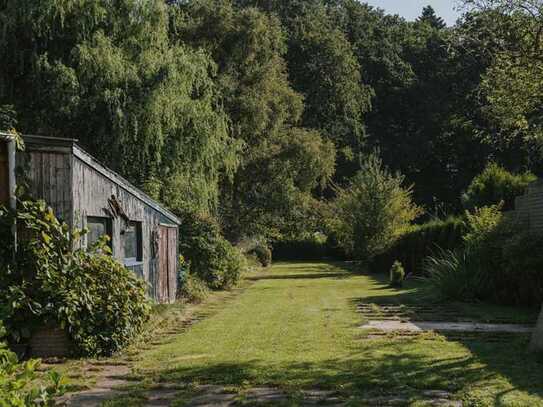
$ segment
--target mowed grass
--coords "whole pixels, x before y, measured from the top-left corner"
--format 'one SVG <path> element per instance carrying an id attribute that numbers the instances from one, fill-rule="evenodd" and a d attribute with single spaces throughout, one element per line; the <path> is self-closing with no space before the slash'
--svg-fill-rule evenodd
<path id="1" fill-rule="evenodd" d="M 134 366 L 136 374 L 149 382 L 176 383 L 180 385 L 217 384 L 235 391 L 261 385 L 279 387 L 294 396 L 302 389 L 328 389 L 336 391 L 353 405 L 359 405 L 360 400 L 379 395 L 408 395 L 415 402 L 424 390 L 448 390 L 468 406 L 543 406 L 543 360 L 526 353 L 527 337 L 520 337 L 497 343 L 459 341 L 432 334 L 417 339 L 394 338 L 369 340 L 359 327 L 364 321 L 355 306 L 361 299 L 372 302 L 397 303 L 423 301 L 419 285 L 409 285 L 403 290 L 389 289 L 382 278 L 354 273 L 347 265 L 338 263 L 286 263 L 276 265 L 264 274 L 253 277 L 254 281 L 242 293 L 227 301 L 201 306 L 209 316 L 169 342 L 140 353 Z M 517 315 L 520 321 L 532 318 L 532 313 L 512 309 L 464 305 L 465 312 L 484 316 Z"/>

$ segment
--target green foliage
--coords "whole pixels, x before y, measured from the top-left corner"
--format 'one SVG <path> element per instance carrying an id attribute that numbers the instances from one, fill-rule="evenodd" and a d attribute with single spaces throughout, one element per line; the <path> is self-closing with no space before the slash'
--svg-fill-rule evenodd
<path id="1" fill-rule="evenodd" d="M 478 258 L 468 251 L 462 250 L 442 250 L 437 253 L 425 258 L 423 268 L 425 274 L 424 278 L 432 295 L 442 300 L 456 300 L 471 301 L 475 299 L 480 299 L 478 292 L 484 283 L 481 279 L 481 262 Z"/>
<path id="2" fill-rule="evenodd" d="M 543 255 L 540 250 L 543 245 L 543 238 L 533 235 L 526 231 L 525 225 L 520 224 L 513 218 L 504 216 L 499 205 L 481 208 L 467 215 L 467 232 L 464 237 L 464 249 L 455 251 L 443 251 L 426 259 L 424 269 L 427 274 L 430 285 L 446 299 L 467 300 L 483 300 L 504 304 L 527 305 L 539 305 L 543 299 Z"/>
<path id="3" fill-rule="evenodd" d="M 203 302 L 209 295 L 209 289 L 206 282 L 202 281 L 199 277 L 187 271 L 182 277 L 179 282 L 179 289 L 177 294 L 178 298 L 184 301 L 191 303 L 197 304 Z"/>
<path id="4" fill-rule="evenodd" d="M 317 131 L 298 127 L 303 109 L 303 97 L 291 88 L 284 58 L 286 51 L 285 34 L 279 20 L 272 15 L 263 13 L 253 8 L 238 9 L 228 0 L 201 0 L 175 4 L 172 8 L 173 21 L 172 37 L 181 42 L 206 49 L 212 56 L 218 67 L 217 83 L 223 97 L 222 102 L 232 124 L 232 134 L 243 147 L 243 153 L 239 156 L 240 164 L 232 177 L 223 183 L 220 213 L 228 237 L 233 243 L 257 234 L 268 237 L 283 233 L 289 230 L 294 219 L 315 188 L 324 186 L 332 178 L 335 168 L 335 149 L 332 143 L 324 139 Z"/>
<path id="5" fill-rule="evenodd" d="M 0 274 L 0 286 L 2 302 L 8 312 L 7 324 L 13 341 L 18 341 L 30 335 L 33 328 L 49 324 L 58 325 L 67 331 L 79 353 L 99 356 L 112 354 L 126 345 L 140 332 L 149 316 L 150 306 L 146 297 L 146 284 L 131 272 L 111 257 L 105 238 L 88 252 L 82 249 L 72 249 L 82 233 L 76 230 L 70 231 L 67 225 L 58 221 L 49 207 L 43 202 L 24 201 L 19 204 L 17 219 L 21 232 L 16 262 L 3 267 Z M 3 217 L 10 218 L 5 212 Z"/>
<path id="6" fill-rule="evenodd" d="M 5 336 L 6 332 L 0 320 L 0 404 L 3 407 L 20 407 L 43 406 L 55 406 L 54 397 L 61 395 L 65 390 L 65 379 L 55 371 L 50 371 L 45 379 L 39 377 L 38 370 L 40 362 L 37 360 L 30 360 L 20 364 L 15 354 L 8 350 L 6 345 L 1 339 Z"/>
<path id="7" fill-rule="evenodd" d="M 189 273 L 205 282 L 212 289 L 228 288 L 233 286 L 239 281 L 244 264 L 244 259 L 239 250 L 231 245 L 222 235 L 218 223 L 211 217 L 190 212 L 181 215 L 182 220 L 179 249 L 187 261 Z"/>
<path id="8" fill-rule="evenodd" d="M 249 254 L 255 254 L 258 259 L 260 263 L 263 267 L 268 267 L 271 265 L 272 261 L 272 252 L 269 247 L 268 247 L 264 245 L 259 245 L 253 249 Z"/>
<path id="9" fill-rule="evenodd" d="M 393 287 L 402 287 L 405 277 L 405 271 L 401 262 L 399 261 L 395 261 L 392 266 L 390 270 L 389 277 L 390 285 Z"/>
<path id="10" fill-rule="evenodd" d="M 372 264 L 372 268 L 378 270 L 385 271 L 389 270 L 391 266 L 396 259 L 400 260 L 408 273 L 421 274 L 423 267 L 423 262 L 426 257 L 440 252 L 443 250 L 454 250 L 462 246 L 463 241 L 463 237 L 466 232 L 466 225 L 463 219 L 458 217 L 449 217 L 443 220 L 439 219 L 433 220 L 420 225 L 413 225 L 399 238 L 391 248 L 381 255 L 376 258 Z"/>
<path id="11" fill-rule="evenodd" d="M 495 163 L 490 163 L 482 173 L 474 178 L 467 190 L 461 198 L 466 209 L 480 208 L 484 206 L 495 205 L 504 202 L 504 209 L 509 210 L 514 209 L 514 204 L 515 198 L 524 194 L 528 185 L 537 180 L 536 176 L 529 172 L 518 174 L 511 173 L 501 166 Z"/>
<path id="12" fill-rule="evenodd" d="M 418 23 L 431 25 L 430 26 L 435 29 L 442 29 L 446 27 L 446 23 L 444 22 L 443 18 L 437 16 L 432 6 L 428 5 L 429 6 L 424 7 L 421 15 L 417 20 Z"/>
<path id="13" fill-rule="evenodd" d="M 492 241 L 496 240 L 496 233 L 502 232 L 501 226 L 509 223 L 504 221 L 504 216 L 501 210 L 502 204 L 487 206 L 476 208 L 473 213 L 467 212 L 466 215 L 468 227 L 468 231 L 464 237 L 465 242 L 467 247 L 471 249 L 477 250 L 485 248 Z"/>
<path id="14" fill-rule="evenodd" d="M 140 186 L 153 177 L 159 180 L 159 197 L 172 206 L 183 200 L 183 204 L 199 210 L 217 208 L 219 176 L 230 173 L 237 164 L 236 153 L 238 147 L 229 136 L 227 117 L 220 106 L 220 96 L 213 78 L 217 68 L 205 52 L 174 43 L 169 39 L 169 7 L 162 1 L 139 2 L 132 0 L 113 2 L 102 0 L 23 2 L 8 0 L 0 8 L 0 19 L 5 22 L 0 47 L 0 60 L 5 61 L 0 68 L 0 104 L 13 105 L 18 114 L 19 129 L 26 133 L 40 132 L 53 136 L 75 137 L 92 153 L 109 166 Z"/>
<path id="15" fill-rule="evenodd" d="M 345 254 L 334 243 L 334 239 L 318 232 L 316 233 L 284 238 L 274 241 L 272 245 L 274 258 L 278 260 L 320 260 L 329 258 L 332 259 L 345 260 Z"/>
<path id="16" fill-rule="evenodd" d="M 13 105 L 0 105 L 0 131 L 6 131 L 11 130 L 17 127 L 17 118 L 16 112 Z"/>
<path id="17" fill-rule="evenodd" d="M 391 173 L 374 153 L 369 156 L 363 164 L 362 169 L 353 179 L 350 186 L 346 189 L 338 191 L 338 196 L 334 204 L 335 217 L 330 221 L 330 228 L 336 236 L 339 246 L 343 248 L 347 254 L 359 260 L 370 262 L 377 256 L 388 250 L 407 229 L 412 221 L 418 217 L 422 212 L 421 208 L 414 204 L 412 198 L 412 189 L 403 187 L 404 176 Z"/>

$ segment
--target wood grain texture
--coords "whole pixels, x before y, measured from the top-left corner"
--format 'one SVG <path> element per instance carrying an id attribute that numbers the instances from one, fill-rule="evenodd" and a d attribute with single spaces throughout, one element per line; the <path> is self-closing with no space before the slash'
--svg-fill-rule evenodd
<path id="1" fill-rule="evenodd" d="M 58 217 L 73 227 L 81 229 L 87 227 L 87 217 L 111 217 L 112 229 L 112 247 L 114 257 L 123 263 L 124 258 L 123 232 L 126 228 L 127 220 L 111 214 L 109 201 L 113 195 L 121 206 L 129 221 L 141 222 L 142 264 L 131 265 L 131 269 L 148 283 L 150 296 L 160 302 L 171 302 L 175 300 L 176 293 L 177 245 L 177 225 L 172 222 L 172 214 L 167 211 L 161 211 L 158 203 L 149 204 L 149 198 L 141 192 L 137 192 L 134 186 L 127 186 L 125 180 L 117 182 L 120 178 L 102 166 L 96 168 L 93 161 L 86 156 L 82 159 L 78 158 L 71 149 L 59 149 L 34 147 L 18 154 L 19 172 L 23 174 L 24 182 L 28 184 L 30 194 L 37 199 L 44 199 L 53 209 Z M 163 224 L 171 225 L 160 240 L 158 250 L 154 250 L 153 235 L 158 232 Z M 85 236 L 80 242 L 74 242 L 74 247 L 86 247 L 87 241 Z M 159 271 L 161 258 L 165 261 L 165 274 L 161 275 Z"/>

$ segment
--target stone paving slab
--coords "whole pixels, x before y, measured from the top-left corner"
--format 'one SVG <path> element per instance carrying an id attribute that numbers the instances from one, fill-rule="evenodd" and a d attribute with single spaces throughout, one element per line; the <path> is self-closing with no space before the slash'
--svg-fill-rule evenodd
<path id="1" fill-rule="evenodd" d="M 426 332 L 430 331 L 445 332 L 463 332 L 470 333 L 474 332 L 481 333 L 530 333 L 534 330 L 532 326 L 512 324 L 491 324 L 481 323 L 459 322 L 437 322 L 415 321 L 383 320 L 372 320 L 360 327 L 364 329 L 376 329 L 385 332 L 396 332 L 400 331 L 415 332 Z"/>

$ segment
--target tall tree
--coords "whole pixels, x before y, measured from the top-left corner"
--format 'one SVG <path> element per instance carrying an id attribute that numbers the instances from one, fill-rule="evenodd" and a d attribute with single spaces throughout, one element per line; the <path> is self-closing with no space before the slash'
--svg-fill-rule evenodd
<path id="1" fill-rule="evenodd" d="M 290 87 L 284 55 L 286 51 L 285 36 L 279 20 L 254 8 L 236 9 L 229 0 L 201 0 L 177 6 L 174 10 L 172 34 L 176 41 L 188 43 L 197 48 L 202 47 L 209 51 L 219 67 L 217 82 L 223 96 L 222 101 L 230 119 L 233 135 L 243 146 L 239 167 L 232 178 L 224 183 L 221 216 L 230 239 L 235 241 L 247 235 L 262 234 L 269 237 L 280 233 L 288 227 L 284 223 L 296 209 L 297 203 L 319 186 L 325 184 L 334 172 L 335 150 L 332 144 L 322 139 L 317 131 L 298 128 L 303 109 L 303 97 Z"/>
<path id="2" fill-rule="evenodd" d="M 423 24 L 429 24 L 433 28 L 438 29 L 442 29 L 446 27 L 446 24 L 443 18 L 439 17 L 432 6 L 429 5 L 423 8 L 421 16 L 416 21 Z"/>
<path id="3" fill-rule="evenodd" d="M 345 181 L 356 172 L 360 164 L 359 159 L 365 145 L 365 115 L 371 108 L 372 90 L 364 84 L 362 71 L 351 44 L 332 16 L 332 12 L 341 3 L 337 1 L 307 0 L 238 0 L 237 4 L 244 7 L 255 6 L 266 12 L 278 15 L 287 34 L 287 49 L 286 58 L 289 75 L 293 88 L 304 96 L 305 107 L 302 117 L 302 126 L 319 130 L 325 137 L 334 143 L 338 151 L 338 165 L 335 180 L 339 182 Z"/>
<path id="4" fill-rule="evenodd" d="M 168 17 L 166 5 L 158 0 L 143 2 L 133 0 L 107 1 L 81 0 L 66 2 L 47 0 L 39 2 L 6 0 L 0 3 L 0 20 L 4 22 L 0 48 L 0 104 L 13 104 L 19 115 L 20 131 L 76 138 L 88 149 L 106 163 L 140 186 L 150 184 L 154 193 L 159 196 L 173 180 L 183 178 L 176 195 L 187 204 L 200 206 L 202 210 L 208 210 L 217 204 L 219 175 L 235 167 L 235 150 L 228 134 L 227 118 L 218 104 L 217 89 L 212 80 L 215 65 L 204 52 L 191 50 L 181 45 L 172 46 L 168 37 Z"/>

